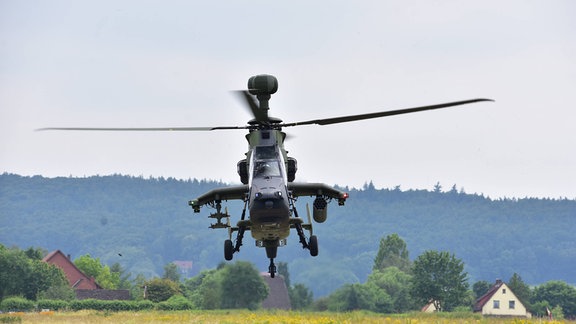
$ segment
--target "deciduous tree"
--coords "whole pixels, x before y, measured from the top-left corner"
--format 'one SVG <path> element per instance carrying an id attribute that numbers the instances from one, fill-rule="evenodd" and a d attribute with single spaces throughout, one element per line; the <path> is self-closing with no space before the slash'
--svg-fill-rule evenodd
<path id="1" fill-rule="evenodd" d="M 541 304 L 543 303 L 547 303 L 552 307 L 560 306 L 563 311 L 565 317 L 569 318 L 576 317 L 576 288 L 562 281 L 550 281 L 539 286 L 534 289 L 533 302 Z"/>
<path id="2" fill-rule="evenodd" d="M 369 275 L 367 283 L 373 284 L 387 293 L 391 297 L 392 311 L 396 313 L 403 313 L 412 309 L 414 309 L 414 304 L 410 295 L 410 288 L 412 276 L 402 271 L 396 267 L 392 266 L 381 270 L 375 270 Z"/>
<path id="3" fill-rule="evenodd" d="M 389 295 L 384 290 L 380 289 L 374 285 L 369 283 L 367 284 L 347 284 L 337 290 L 328 297 L 328 309 L 332 311 L 340 311 L 367 310 L 376 312 L 385 313 L 392 311 L 392 303 Z"/>
<path id="4" fill-rule="evenodd" d="M 168 300 L 169 298 L 173 296 L 181 293 L 178 284 L 172 281 L 167 279 L 153 278 L 145 283 L 146 288 L 146 298 L 154 302 L 160 302 Z"/>
<path id="5" fill-rule="evenodd" d="M 382 270 L 388 267 L 394 266 L 403 271 L 408 272 L 410 271 L 410 261 L 406 243 L 398 234 L 394 233 L 381 239 L 379 249 L 374 261 L 373 270 Z"/>
<path id="6" fill-rule="evenodd" d="M 447 252 L 430 251 L 426 251 L 415 260 L 412 269 L 413 278 L 412 295 L 416 301 L 423 305 L 429 302 L 433 302 L 438 310 L 443 311 L 449 311 L 458 306 L 466 304 L 467 298 L 467 291 L 468 287 L 467 278 L 467 274 L 464 270 L 464 263 L 459 259 Z"/>
<path id="7" fill-rule="evenodd" d="M 289 287 L 289 293 L 291 304 L 293 310 L 299 310 L 306 309 L 311 307 L 313 303 L 313 294 L 308 287 L 303 284 L 296 284 L 296 285 Z"/>
<path id="8" fill-rule="evenodd" d="M 263 300 L 267 297 L 269 292 L 268 287 L 256 268 L 251 263 L 243 261 L 239 261 L 235 263 L 228 265 L 223 269 L 223 279 L 221 284 L 226 293 L 222 295 L 222 308 L 243 308 L 254 309 L 258 308 Z"/>
<path id="9" fill-rule="evenodd" d="M 74 264 L 86 275 L 94 278 L 97 283 L 103 288 L 108 289 L 117 289 L 119 285 L 120 281 L 120 274 L 115 272 L 113 273 L 110 268 L 110 267 L 101 263 L 99 258 L 93 258 L 88 254 L 81 256 L 74 260 Z"/>
<path id="10" fill-rule="evenodd" d="M 51 290 L 64 292 L 59 297 L 63 299 L 69 297 L 68 282 L 63 274 L 62 270 L 53 265 L 41 261 L 40 250 L 31 248 L 25 251 L 15 248 L 7 248 L 0 244 L 0 300 L 9 295 L 19 295 L 31 300 L 37 299 L 38 295 Z"/>

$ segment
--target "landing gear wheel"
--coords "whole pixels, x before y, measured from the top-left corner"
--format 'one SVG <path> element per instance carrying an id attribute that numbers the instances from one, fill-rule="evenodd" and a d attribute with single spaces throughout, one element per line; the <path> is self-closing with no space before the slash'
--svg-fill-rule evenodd
<path id="1" fill-rule="evenodd" d="M 276 268 L 276 267 L 273 260 L 274 259 L 270 259 L 269 272 L 271 278 L 275 278 Z"/>
<path id="2" fill-rule="evenodd" d="M 224 252 L 225 260 L 229 261 L 233 259 L 234 248 L 233 245 L 232 240 L 227 239 L 229 240 L 225 240 L 224 247 Z"/>
<path id="3" fill-rule="evenodd" d="M 318 240 L 316 235 L 312 235 L 309 240 L 308 247 L 309 245 L 310 255 L 314 257 L 318 255 Z"/>

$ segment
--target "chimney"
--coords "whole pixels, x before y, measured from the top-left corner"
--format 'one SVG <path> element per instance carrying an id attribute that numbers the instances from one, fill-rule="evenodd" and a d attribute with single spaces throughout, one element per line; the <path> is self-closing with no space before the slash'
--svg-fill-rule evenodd
<path id="1" fill-rule="evenodd" d="M 498 285 L 502 284 L 502 280 L 500 279 L 496 279 L 496 284 Z"/>
<path id="2" fill-rule="evenodd" d="M 71 259 L 71 255 L 69 254 L 67 254 L 67 257 L 70 261 Z"/>

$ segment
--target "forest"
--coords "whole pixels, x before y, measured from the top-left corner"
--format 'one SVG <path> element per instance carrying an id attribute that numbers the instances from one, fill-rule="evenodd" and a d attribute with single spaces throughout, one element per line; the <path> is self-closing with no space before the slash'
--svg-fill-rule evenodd
<path id="1" fill-rule="evenodd" d="M 319 237 L 320 255 L 313 259 L 299 244 L 296 235 L 290 237 L 287 246 L 278 250 L 278 261 L 288 263 L 292 282 L 308 286 L 316 298 L 328 295 L 344 285 L 365 282 L 372 271 L 380 240 L 395 232 L 406 242 L 412 260 L 427 250 L 447 251 L 462 260 L 471 283 L 482 280 L 492 282 L 498 278 L 508 278 L 518 272 L 528 285 L 537 285 L 554 279 L 576 285 L 573 273 L 576 257 L 576 236 L 572 233 L 576 220 L 576 200 L 540 198 L 492 198 L 469 193 L 453 184 L 444 189 L 440 183 L 430 190 L 405 190 L 400 187 L 379 190 L 369 183 L 362 188 L 343 188 L 351 194 L 345 206 L 340 207 L 334 202 L 329 205 L 328 221 L 314 225 L 314 234 Z M 147 278 L 159 276 L 166 265 L 174 261 L 192 261 L 193 267 L 184 277 L 193 277 L 206 270 L 214 269 L 224 260 L 223 243 L 227 236 L 227 231 L 209 229 L 208 208 L 195 215 L 186 203 L 207 190 L 227 184 L 209 180 L 135 177 L 122 175 L 48 178 L 40 176 L 30 177 L 4 173 L 0 177 L 0 243 L 7 247 L 41 247 L 50 251 L 58 249 L 75 257 L 88 254 L 109 265 L 117 263 L 134 277 L 141 275 Z M 264 251 L 254 246 L 248 236 L 235 260 L 250 261 L 261 271 L 266 271 L 268 263 Z M 233 223 L 240 218 L 241 205 L 236 202 L 227 202 Z M 296 203 L 301 215 L 305 215 L 307 199 L 301 199 Z"/>

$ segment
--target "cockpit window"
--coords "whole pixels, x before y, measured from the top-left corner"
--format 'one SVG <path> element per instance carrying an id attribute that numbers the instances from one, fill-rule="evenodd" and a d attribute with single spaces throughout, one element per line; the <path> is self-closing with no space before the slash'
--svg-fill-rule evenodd
<path id="1" fill-rule="evenodd" d="M 271 161 L 256 161 L 256 163 L 254 169 L 254 177 L 276 177 L 281 176 L 280 168 L 278 162 L 279 161 L 273 160 Z"/>

